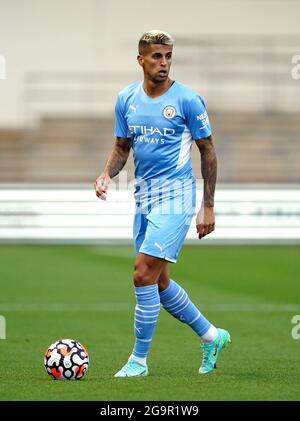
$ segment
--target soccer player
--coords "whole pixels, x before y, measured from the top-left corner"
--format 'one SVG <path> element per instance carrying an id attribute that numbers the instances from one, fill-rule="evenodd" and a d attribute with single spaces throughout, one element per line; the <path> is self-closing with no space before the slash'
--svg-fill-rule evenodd
<path id="1" fill-rule="evenodd" d="M 134 322 L 135 343 L 131 354 L 126 364 L 116 373 L 115 377 L 148 376 L 147 356 L 161 306 L 175 318 L 191 327 L 200 338 L 203 355 L 199 373 L 204 374 L 211 372 L 215 368 L 218 356 L 230 341 L 230 335 L 226 330 L 215 327 L 198 309 L 181 286 L 169 277 L 168 264 L 175 262 L 190 225 L 195 208 L 195 180 L 192 173 L 190 150 L 194 140 L 201 154 L 201 170 L 204 181 L 204 193 L 201 207 L 196 218 L 196 226 L 199 240 L 213 231 L 215 227 L 214 206 L 214 195 L 217 171 L 217 161 L 211 135 L 211 129 L 203 98 L 182 84 L 169 78 L 169 73 L 172 60 L 173 39 L 167 32 L 156 30 L 145 32 L 139 41 L 137 61 L 143 70 L 145 80 L 130 85 L 119 93 L 115 109 L 115 144 L 102 173 L 96 180 L 94 185 L 96 196 L 105 201 L 110 180 L 117 175 L 124 166 L 132 147 L 135 167 L 135 196 L 136 206 L 133 232 L 136 257 L 133 277 L 136 299 Z"/>

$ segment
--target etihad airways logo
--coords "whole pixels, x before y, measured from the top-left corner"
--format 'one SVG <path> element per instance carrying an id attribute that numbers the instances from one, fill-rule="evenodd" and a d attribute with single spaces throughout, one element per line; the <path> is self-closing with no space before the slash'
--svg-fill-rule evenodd
<path id="1" fill-rule="evenodd" d="M 175 129 L 169 128 L 160 128 L 151 126 L 129 125 L 129 130 L 131 134 L 140 135 L 151 135 L 149 136 L 158 135 L 163 136 L 174 135 L 175 133 Z"/>

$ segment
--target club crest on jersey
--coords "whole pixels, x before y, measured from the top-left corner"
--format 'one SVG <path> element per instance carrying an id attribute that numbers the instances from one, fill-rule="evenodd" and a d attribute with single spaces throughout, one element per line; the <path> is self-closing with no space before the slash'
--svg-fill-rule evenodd
<path id="1" fill-rule="evenodd" d="M 163 116 L 168 119 L 170 119 L 174 118 L 176 114 L 176 110 L 174 106 L 169 105 L 165 107 L 163 111 Z"/>

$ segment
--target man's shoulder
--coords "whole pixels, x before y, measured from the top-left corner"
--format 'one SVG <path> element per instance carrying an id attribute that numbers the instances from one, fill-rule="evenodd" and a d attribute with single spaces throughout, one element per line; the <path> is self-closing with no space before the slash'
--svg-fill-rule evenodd
<path id="1" fill-rule="evenodd" d="M 184 84 L 176 81 L 176 91 L 180 98 L 185 101 L 189 101 L 197 97 L 203 98 L 202 97 L 198 92 L 197 92 L 193 90 Z"/>
<path id="2" fill-rule="evenodd" d="M 142 82 L 135 82 L 127 86 L 120 91 L 119 90 L 118 96 L 124 99 L 125 100 L 130 96 L 136 92 L 139 87 L 141 83 Z"/>

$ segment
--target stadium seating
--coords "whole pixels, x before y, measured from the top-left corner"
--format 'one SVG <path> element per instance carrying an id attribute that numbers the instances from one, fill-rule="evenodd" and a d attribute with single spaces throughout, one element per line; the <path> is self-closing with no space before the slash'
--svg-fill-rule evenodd
<path id="1" fill-rule="evenodd" d="M 47 116 L 42 119 L 35 129 L 29 130 L 12 130 L 4 129 L 0 130 L 0 182 L 12 182 L 16 181 L 33 182 L 92 182 L 101 170 L 113 145 L 113 118 L 79 117 L 55 117 Z M 214 133 L 214 139 L 219 159 L 219 167 L 218 178 L 220 182 L 300 182 L 299 166 L 300 150 L 299 134 L 300 130 L 300 121 L 296 113 L 261 113 L 249 111 L 241 112 L 210 112 L 211 121 Z M 198 178 L 201 173 L 197 147 L 193 146 L 192 151 L 194 174 Z M 133 179 L 133 163 L 131 157 L 126 168 L 129 180 Z"/>

